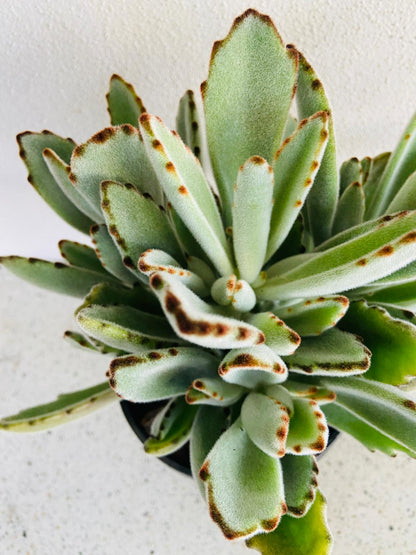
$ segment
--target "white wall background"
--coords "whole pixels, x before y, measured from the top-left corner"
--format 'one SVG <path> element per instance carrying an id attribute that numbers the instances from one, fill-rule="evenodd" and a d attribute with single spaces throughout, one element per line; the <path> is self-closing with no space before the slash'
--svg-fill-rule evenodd
<path id="1" fill-rule="evenodd" d="M 51 212 L 26 181 L 26 171 L 18 156 L 15 136 L 19 131 L 48 129 L 81 142 L 108 124 L 105 98 L 109 77 L 115 72 L 132 82 L 150 112 L 159 115 L 173 127 L 178 99 L 187 88 L 197 89 L 206 76 L 212 42 L 226 35 L 234 17 L 251 6 L 272 16 L 284 40 L 296 44 L 310 60 L 324 83 L 333 107 L 340 160 L 353 155 L 372 155 L 393 148 L 404 126 L 416 108 L 416 8 L 413 0 L 295 0 L 62 0 L 0 0 L 0 45 L 1 61 L 0 110 L 0 254 L 22 254 L 43 257 L 57 257 L 56 242 L 61 238 L 83 238 Z"/>

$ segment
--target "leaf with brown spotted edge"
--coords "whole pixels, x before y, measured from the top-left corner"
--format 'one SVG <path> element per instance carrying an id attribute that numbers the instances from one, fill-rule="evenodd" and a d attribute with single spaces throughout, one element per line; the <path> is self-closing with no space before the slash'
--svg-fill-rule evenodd
<path id="1" fill-rule="evenodd" d="M 242 426 L 240 417 L 219 438 L 209 453 L 199 473 L 200 478 L 206 483 L 206 491 L 211 517 L 219 526 L 227 539 L 246 538 L 263 531 L 270 531 L 275 529 L 281 517 L 286 511 L 286 506 L 284 498 L 282 474 L 279 460 L 269 456 L 255 446 Z"/>
<path id="2" fill-rule="evenodd" d="M 189 386 L 195 379 L 215 376 L 217 371 L 218 359 L 209 352 L 190 347 L 172 347 L 168 349 L 160 349 L 141 353 L 137 356 L 129 355 L 114 359 L 110 366 L 110 384 L 117 394 L 123 398 L 135 402 L 150 402 L 185 394 Z"/>
<path id="3" fill-rule="evenodd" d="M 59 249 L 62 256 L 72 266 L 86 269 L 101 273 L 107 277 L 107 273 L 103 267 L 94 250 L 90 246 L 67 240 L 61 240 L 58 244 Z"/>
<path id="4" fill-rule="evenodd" d="M 108 381 L 96 386 L 67 394 L 62 394 L 58 396 L 57 400 L 50 403 L 37 406 L 26 409 L 14 415 L 0 419 L 0 429 L 8 431 L 19 432 L 31 432 L 45 430 L 84 416 L 117 400 L 117 398 L 113 391 L 109 388 Z"/>
<path id="5" fill-rule="evenodd" d="M 416 326 L 408 321 L 392 317 L 386 309 L 376 306 L 369 306 L 365 300 L 351 303 L 349 311 L 343 320 L 339 324 L 342 329 L 356 333 L 362 337 L 365 344 L 371 351 L 372 355 L 370 368 L 366 373 L 366 378 L 394 385 L 400 385 L 409 381 L 410 377 L 416 376 Z"/>
<path id="6" fill-rule="evenodd" d="M 323 410 L 330 426 L 346 433 L 347 433 L 359 441 L 371 451 L 379 451 L 391 456 L 396 456 L 398 452 L 402 452 L 413 458 L 416 458 L 416 450 L 409 449 L 397 442 L 387 435 L 376 429 L 353 413 L 335 402 L 330 405 L 325 406 Z"/>
<path id="7" fill-rule="evenodd" d="M 205 486 L 199 476 L 199 472 L 202 465 L 208 454 L 221 434 L 228 428 L 238 415 L 239 411 L 239 402 L 229 407 L 217 407 L 205 405 L 199 407 L 193 423 L 190 440 L 190 460 L 192 475 L 200 490 L 202 496 L 205 498 Z"/>
<path id="8" fill-rule="evenodd" d="M 152 428 L 151 435 L 144 443 L 144 451 L 148 454 L 160 457 L 165 456 L 178 450 L 188 441 L 190 437 L 193 421 L 198 407 L 193 407 L 188 404 L 183 397 L 178 397 L 171 400 L 164 409 L 162 417 L 158 419 L 158 430 Z"/>
<path id="9" fill-rule="evenodd" d="M 287 138 L 275 155 L 274 166 L 274 204 L 271 218 L 270 233 L 267 246 L 266 260 L 270 259 L 286 238 L 298 216 L 312 186 L 326 148 L 328 137 L 328 114 L 324 112 L 318 112 L 309 118 L 301 121 L 294 134 Z"/>
<path id="10" fill-rule="evenodd" d="M 303 337 L 300 346 L 294 354 L 283 358 L 289 370 L 295 372 L 303 374 L 325 375 L 330 376 L 339 376 L 359 374 L 367 371 L 370 366 L 370 361 L 371 353 L 358 337 L 352 334 L 335 328 L 331 328 L 319 336 L 313 337 Z"/>
<path id="11" fill-rule="evenodd" d="M 167 253 L 159 249 L 149 249 L 142 253 L 139 259 L 138 266 L 139 270 L 144 274 L 148 276 L 155 272 L 166 273 L 173 275 L 196 294 L 200 296 L 207 296 L 210 292 L 199 275 L 187 269 L 185 269 L 171 256 Z"/>
<path id="12" fill-rule="evenodd" d="M 79 333 L 72 331 L 64 331 L 64 338 L 68 343 L 77 347 L 98 353 L 105 354 L 109 354 L 119 356 L 125 354 L 125 351 L 122 351 L 109 346 L 91 337 L 85 336 Z"/>
<path id="13" fill-rule="evenodd" d="M 297 332 L 290 328 L 286 323 L 271 312 L 259 312 L 259 313 L 247 315 L 246 320 L 264 333 L 267 346 L 269 347 L 279 355 L 289 355 L 294 353 L 300 344 L 301 339 Z"/>
<path id="14" fill-rule="evenodd" d="M 235 274 L 230 275 L 232 276 L 224 276 L 216 280 L 211 287 L 211 296 L 215 302 L 222 306 L 230 306 L 238 312 L 245 313 L 253 309 L 256 303 L 256 296 L 253 289 L 247 281 L 240 279 L 238 280 Z"/>
<path id="15" fill-rule="evenodd" d="M 85 297 L 93 286 L 104 281 L 114 284 L 115 280 L 109 273 L 106 277 L 101 273 L 81 268 L 69 266 L 59 262 L 55 263 L 34 258 L 26 258 L 18 256 L 10 256 L 6 257 L 0 257 L 0 264 L 17 276 L 37 286 L 63 294 L 78 297 Z"/>
<path id="16" fill-rule="evenodd" d="M 286 324 L 296 330 L 302 337 L 318 335 L 335 326 L 348 310 L 349 302 L 348 298 L 343 296 L 328 296 L 308 299 L 275 309 Z"/>
<path id="17" fill-rule="evenodd" d="M 286 406 L 276 399 L 258 392 L 253 391 L 248 394 L 243 403 L 241 409 L 241 419 L 243 426 L 251 440 L 258 448 L 271 457 L 280 458 L 285 455 L 286 440 L 289 428 L 289 410 Z"/>
<path id="18" fill-rule="evenodd" d="M 286 454 L 281 460 L 283 475 L 285 494 L 285 498 L 288 508 L 288 515 L 299 518 L 303 517 L 309 510 L 315 498 L 316 489 L 318 484 L 317 477 L 319 470 L 314 456 L 303 455 L 302 457 L 289 454 Z"/>
<path id="19" fill-rule="evenodd" d="M 336 400 L 337 404 L 348 410 L 365 422 L 411 451 L 416 452 L 416 436 L 415 432 L 416 420 L 416 402 L 410 398 L 408 392 L 403 392 L 398 388 L 391 385 L 365 379 L 364 377 L 351 377 L 347 379 L 335 378 L 319 378 L 319 383 L 334 391 L 337 395 Z"/>
<path id="20" fill-rule="evenodd" d="M 110 81 L 110 86 L 109 91 L 106 96 L 108 109 L 111 119 L 111 123 L 113 126 L 125 124 L 129 124 L 138 128 L 138 119 L 146 110 L 141 100 L 137 95 L 132 85 L 116 74 L 112 74 Z"/>
<path id="21" fill-rule="evenodd" d="M 45 149 L 51 149 L 62 159 L 64 163 L 68 163 L 71 157 L 72 152 L 76 146 L 72 139 L 65 139 L 46 130 L 41 133 L 34 133 L 27 131 L 18 135 L 17 139 L 20 149 L 19 153 L 28 171 L 28 181 L 56 213 L 64 220 L 72 226 L 81 231 L 87 234 L 93 221 L 80 210 L 65 193 L 58 184 L 49 169 L 42 155 Z"/>
<path id="22" fill-rule="evenodd" d="M 228 406 L 233 404 L 241 398 L 245 391 L 243 387 L 235 384 L 231 384 L 226 382 L 217 376 L 194 380 L 188 389 L 186 396 L 187 403 L 194 405 L 205 404 L 219 406 Z"/>
<path id="23" fill-rule="evenodd" d="M 294 411 L 290 418 L 289 431 L 286 442 L 286 452 L 295 455 L 312 455 L 320 453 L 326 449 L 328 438 L 328 429 L 325 417 L 317 402 L 311 399 L 297 398 L 293 398 Z"/>
<path id="24" fill-rule="evenodd" d="M 375 229 L 346 242 L 319 253 L 311 259 L 279 276 L 273 277 L 257 290 L 258 298 L 268 300 L 285 299 L 305 296 L 333 294 L 363 286 L 392 273 L 412 262 L 416 259 L 416 210 L 387 219 Z"/>
<path id="25" fill-rule="evenodd" d="M 124 265 L 119 252 L 105 224 L 94 224 L 90 230 L 91 239 L 94 245 L 96 254 L 104 268 L 122 282 L 131 285 L 138 283 L 139 279 L 135 274 Z"/>
<path id="26" fill-rule="evenodd" d="M 139 271 L 138 264 L 141 254 L 149 248 L 154 248 L 163 250 L 179 260 L 183 260 L 182 251 L 173 233 L 172 228 L 164 210 L 156 204 L 151 198 L 138 192 L 134 187 L 110 181 L 104 181 L 101 185 L 101 190 L 103 211 L 109 232 L 123 259 L 124 264 L 143 281 L 148 282 L 147 278 Z"/>
<path id="27" fill-rule="evenodd" d="M 330 555 L 332 548 L 332 537 L 330 533 L 326 519 L 326 501 L 318 489 L 313 505 L 305 516 L 301 518 L 294 518 L 288 514 L 283 517 L 278 527 L 274 532 L 267 534 L 259 534 L 247 541 L 247 546 L 257 550 L 264 555 Z"/>
<path id="28" fill-rule="evenodd" d="M 316 401 L 320 405 L 324 405 L 333 402 L 336 397 L 335 393 L 329 389 L 324 387 L 319 387 L 308 383 L 308 379 L 302 377 L 302 382 L 297 380 L 301 377 L 291 375 L 290 379 L 286 380 L 284 387 L 292 396 L 306 398 Z"/>
<path id="29" fill-rule="evenodd" d="M 226 275 L 233 273 L 233 269 L 230 250 L 226 238 L 220 214 L 214 196 L 198 161 L 176 132 L 171 132 L 160 119 L 145 113 L 140 119 L 140 127 L 146 147 L 147 153 L 166 196 L 183 222 L 201 246 L 213 264 L 221 274 Z"/>
<path id="30" fill-rule="evenodd" d="M 297 53 L 292 49 L 286 49 L 270 18 L 250 8 L 234 21 L 232 28 L 226 38 L 215 43 L 212 52 L 208 80 L 201 86 L 204 103 L 208 146 L 213 169 L 221 196 L 226 225 L 231 225 L 231 209 L 233 188 L 240 165 L 254 155 L 261 156 L 271 163 L 275 152 L 280 144 L 294 93 L 297 68 Z"/>
<path id="31" fill-rule="evenodd" d="M 271 349 L 265 345 L 259 345 L 252 347 L 233 349 L 228 352 L 222 360 L 218 370 L 219 375 L 227 382 L 237 384 L 250 389 L 265 385 L 265 386 L 280 383 L 286 380 L 287 376 L 287 367 L 281 358 Z"/>
<path id="32" fill-rule="evenodd" d="M 237 319 L 222 315 L 221 307 L 207 304 L 173 276 L 167 274 L 155 273 L 151 275 L 149 284 L 159 300 L 168 321 L 179 337 L 201 346 L 216 349 L 231 349 L 236 347 L 254 345 L 264 342 L 264 334 L 255 327 Z"/>
<path id="33" fill-rule="evenodd" d="M 168 346 L 169 343 L 181 343 L 163 317 L 144 312 L 128 306 L 113 306 L 109 305 L 103 306 L 93 304 L 81 309 L 77 313 L 77 323 L 86 334 L 95 338 L 102 342 L 115 348 L 134 353 L 153 348 Z"/>
<path id="34" fill-rule="evenodd" d="M 378 155 L 371 160 L 371 163 L 368 176 L 366 181 L 364 184 L 364 191 L 366 202 L 366 210 L 364 218 L 366 220 L 370 219 L 369 216 L 369 209 L 373 201 L 374 195 L 377 195 L 378 187 L 380 179 L 389 160 L 391 153 L 389 152 L 385 152 Z"/>
<path id="35" fill-rule="evenodd" d="M 348 186 L 355 182 L 359 182 L 363 185 L 363 172 L 360 161 L 355 157 L 345 161 L 341 166 L 340 171 L 340 197 Z"/>
<path id="36" fill-rule="evenodd" d="M 107 127 L 76 148 L 73 153 L 71 160 L 71 170 L 70 179 L 97 212 L 101 214 L 100 186 L 102 181 L 114 181 L 125 184 L 130 183 L 140 192 L 150 194 L 157 204 L 163 203 L 163 196 L 156 177 L 146 154 L 145 148 L 139 130 L 127 124 L 117 127 Z M 105 217 L 101 217 L 96 223 L 103 223 Z"/>
<path id="37" fill-rule="evenodd" d="M 365 209 L 365 198 L 362 184 L 358 181 L 356 181 L 347 187 L 341 196 L 338 202 L 333 225 L 332 233 L 335 234 L 359 224 L 362 223 Z"/>
<path id="38" fill-rule="evenodd" d="M 179 107 L 176 119 L 176 128 L 182 140 L 191 150 L 196 157 L 202 162 L 202 138 L 201 134 L 200 119 L 195 101 L 193 90 L 187 90 L 185 94 L 180 98 Z"/>

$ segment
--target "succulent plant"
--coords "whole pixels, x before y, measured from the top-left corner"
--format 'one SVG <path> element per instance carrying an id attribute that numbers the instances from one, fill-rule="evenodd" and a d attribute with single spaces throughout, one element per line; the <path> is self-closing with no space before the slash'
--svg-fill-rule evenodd
<path id="1" fill-rule="evenodd" d="M 208 503 L 211 516 L 228 539 L 245 538 L 248 545 L 266 554 L 328 554 L 333 543 L 325 518 L 325 501 L 317 486 L 316 456 L 327 447 L 328 424 L 353 436 L 371 450 L 416 456 L 416 405 L 410 394 L 416 370 L 416 120 L 411 121 L 394 153 L 345 161 L 338 173 L 331 113 L 322 83 L 302 54 L 292 44 L 285 47 L 270 18 L 250 9 L 236 19 L 226 38 L 214 44 L 207 81 L 201 86 L 205 120 L 206 144 L 196 99 L 190 90 L 180 100 L 176 131 L 169 130 L 160 118 L 148 114 L 130 84 L 114 74 L 107 99 L 112 124 L 81 145 L 46 131 L 19 135 L 20 154 L 29 172 L 29 182 L 62 218 L 91 237 L 94 248 L 66 240 L 58 243 L 65 263 L 12 256 L 0 258 L 4 268 L 40 286 L 84 299 L 75 316 L 81 331 L 67 331 L 64 337 L 77 346 L 113 356 L 106 381 L 94 387 L 61 396 L 50 404 L 34 407 L 0 421 L 1 429 L 12 431 L 36 431 L 74 419 L 120 397 L 136 403 L 167 401 L 152 423 L 152 434 L 145 444 L 145 451 L 159 457 L 175 451 L 189 440 L 193 475 Z"/>

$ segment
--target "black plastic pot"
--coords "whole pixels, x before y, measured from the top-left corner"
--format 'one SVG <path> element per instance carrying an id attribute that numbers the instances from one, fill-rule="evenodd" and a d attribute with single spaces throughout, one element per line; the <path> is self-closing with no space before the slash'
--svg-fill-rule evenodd
<path id="1" fill-rule="evenodd" d="M 134 403 L 122 400 L 121 407 L 126 418 L 131 427 L 142 443 L 150 436 L 150 429 L 152 421 L 160 409 L 167 402 L 163 401 L 150 403 Z M 189 441 L 184 446 L 175 452 L 167 456 L 158 458 L 163 462 L 173 468 L 187 475 L 191 476 L 189 453 Z M 329 427 L 329 435 L 328 444 L 326 450 L 317 457 L 323 456 L 328 448 L 335 440 L 338 436 L 339 432 L 333 428 Z"/>

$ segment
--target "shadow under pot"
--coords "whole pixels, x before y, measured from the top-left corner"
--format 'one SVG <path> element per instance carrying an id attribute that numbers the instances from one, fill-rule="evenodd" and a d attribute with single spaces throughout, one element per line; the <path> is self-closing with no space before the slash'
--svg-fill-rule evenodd
<path id="1" fill-rule="evenodd" d="M 122 410 L 130 426 L 143 444 L 151 435 L 150 431 L 153 420 L 159 412 L 165 405 L 167 401 L 160 401 L 148 403 L 135 403 L 124 400 L 120 402 Z M 189 449 L 189 441 L 178 450 L 164 457 L 158 457 L 159 460 L 178 471 L 184 474 L 191 476 Z M 327 447 L 323 453 L 316 456 L 318 457 L 323 456 L 329 447 L 339 435 L 339 431 L 329 426 L 329 435 Z"/>

